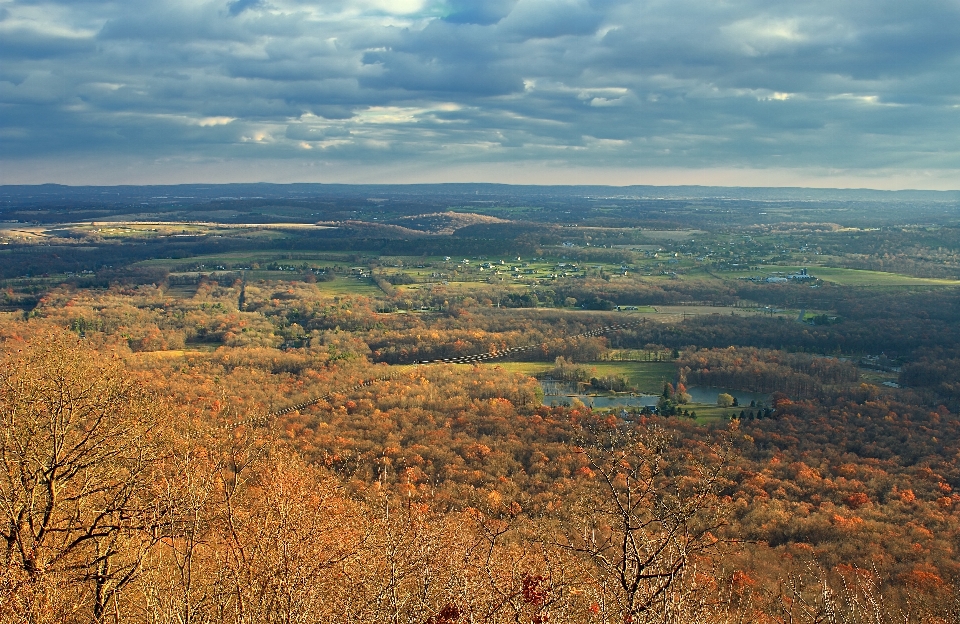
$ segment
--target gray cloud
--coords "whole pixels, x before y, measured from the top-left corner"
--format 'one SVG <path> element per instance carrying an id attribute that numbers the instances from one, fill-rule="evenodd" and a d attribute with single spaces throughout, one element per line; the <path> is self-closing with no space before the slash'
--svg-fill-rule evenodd
<path id="1" fill-rule="evenodd" d="M 240 14 L 246 10 L 258 8 L 264 6 L 263 0 L 237 0 L 228 3 L 228 11 L 230 15 L 235 16 Z"/>
<path id="2" fill-rule="evenodd" d="M 779 3 L 743 0 L 720 3 L 701 0 L 332 0 L 100 1 L 8 0 L 0 8 L 0 161 L 134 157 L 156 163 L 188 159 L 239 163 L 278 159 L 368 167 L 526 163 L 545 167 L 670 168 L 696 170 L 726 167 L 859 170 L 868 175 L 887 169 L 960 170 L 960 5 L 951 0 L 862 0 Z"/>
<path id="3" fill-rule="evenodd" d="M 488 25 L 496 23 L 511 13 L 518 0 L 453 0 L 447 3 L 449 11 L 443 18 L 447 22 L 454 23 Z"/>

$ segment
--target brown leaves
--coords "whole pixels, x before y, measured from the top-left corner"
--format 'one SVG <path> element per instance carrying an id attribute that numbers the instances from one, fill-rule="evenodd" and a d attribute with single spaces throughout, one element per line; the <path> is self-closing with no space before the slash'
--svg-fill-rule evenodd
<path id="1" fill-rule="evenodd" d="M 66 593 L 86 587 L 89 611 L 97 619 L 111 599 L 136 575 L 142 557 L 158 537 L 154 530 L 161 510 L 154 505 L 151 488 L 159 451 L 157 425 L 160 408 L 124 371 L 120 361 L 97 353 L 78 341 L 76 335 L 61 331 L 41 331 L 22 349 L 4 355 L 0 370 L 0 535 L 7 544 L 4 565 L 24 571 L 31 583 L 43 583 L 54 577 Z"/>

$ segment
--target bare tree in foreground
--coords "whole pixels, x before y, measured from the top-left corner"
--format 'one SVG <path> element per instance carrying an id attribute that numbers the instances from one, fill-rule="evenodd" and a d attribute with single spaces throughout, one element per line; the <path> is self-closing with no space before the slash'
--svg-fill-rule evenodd
<path id="1" fill-rule="evenodd" d="M 20 602 L 18 610 L 25 621 L 103 621 L 117 593 L 137 575 L 142 557 L 155 541 L 156 507 L 152 504 L 151 479 L 155 449 L 151 434 L 158 414 L 155 404 L 126 376 L 120 363 L 83 347 L 72 333 L 54 332 L 41 335 L 19 350 L 8 348 L 0 363 L 0 539 L 3 545 L 3 564 L 16 587 L 12 592 Z"/>
<path id="2" fill-rule="evenodd" d="M 918 587 L 915 579 L 904 584 L 894 585 L 877 568 L 867 569 L 843 564 L 828 570 L 813 562 L 806 562 L 782 578 L 777 592 L 753 596 L 751 602 L 764 606 L 771 622 L 782 624 L 941 624 L 960 622 L 960 589 L 955 582 L 936 583 L 934 587 Z"/>
<path id="3" fill-rule="evenodd" d="M 663 432 L 655 430 L 641 435 L 625 435 L 604 446 L 586 450 L 595 485 L 567 515 L 564 547 L 590 561 L 601 598 L 597 605 L 599 621 L 654 622 L 692 622 L 704 617 L 716 622 L 717 587 L 712 580 L 712 557 L 718 553 L 720 542 L 715 534 L 724 524 L 718 493 L 724 483 L 722 456 L 714 449 L 704 449 L 697 455 L 677 449 Z"/>

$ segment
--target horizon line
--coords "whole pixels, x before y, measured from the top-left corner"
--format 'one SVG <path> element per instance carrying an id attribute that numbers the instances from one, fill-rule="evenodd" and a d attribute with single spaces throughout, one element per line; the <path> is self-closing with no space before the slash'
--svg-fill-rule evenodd
<path id="1" fill-rule="evenodd" d="M 281 182 L 257 181 L 255 182 L 193 182 L 146 184 L 71 184 L 56 182 L 49 182 L 22 184 L 0 184 L 0 188 L 25 188 L 58 187 L 75 189 L 92 188 L 135 188 L 197 186 L 246 186 L 265 185 L 281 187 L 289 186 L 400 187 L 482 186 L 494 186 L 524 188 L 582 188 L 587 187 L 625 189 L 631 188 L 698 189 L 738 189 L 771 190 L 836 191 L 866 191 L 878 193 L 895 193 L 908 192 L 931 193 L 953 193 L 960 192 L 960 187 L 952 189 L 933 189 L 915 188 L 887 189 L 859 186 L 774 186 L 750 185 L 673 184 L 523 184 L 508 182 L 416 182 L 400 183 L 394 182 L 382 183 L 344 182 Z"/>

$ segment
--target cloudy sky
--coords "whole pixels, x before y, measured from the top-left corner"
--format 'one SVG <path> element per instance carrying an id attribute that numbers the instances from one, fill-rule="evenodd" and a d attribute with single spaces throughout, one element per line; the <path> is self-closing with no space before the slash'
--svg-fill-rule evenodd
<path id="1" fill-rule="evenodd" d="M 255 181 L 386 182 L 483 181 L 523 183 L 561 183 L 861 186 L 877 188 L 960 188 L 960 0 L 149 0 L 0 0 L 0 183 L 149 183 Z"/>

